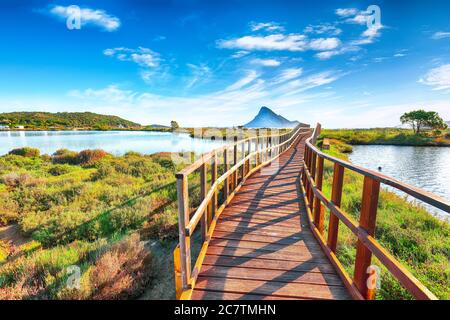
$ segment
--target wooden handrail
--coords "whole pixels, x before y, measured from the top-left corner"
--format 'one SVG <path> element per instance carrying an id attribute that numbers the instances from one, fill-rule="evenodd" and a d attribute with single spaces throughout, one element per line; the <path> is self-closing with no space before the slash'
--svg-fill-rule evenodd
<path id="1" fill-rule="evenodd" d="M 320 133 L 320 124 L 318 124 L 311 138 L 306 139 L 303 173 L 301 179 L 301 186 L 310 222 L 311 229 L 328 257 L 336 268 L 344 283 L 355 298 L 374 299 L 375 295 L 375 287 L 367 285 L 370 275 L 368 268 L 371 263 L 372 254 L 374 254 L 393 276 L 417 299 L 438 299 L 422 284 L 386 250 L 375 240 L 375 231 L 378 200 L 381 182 L 391 186 L 427 203 L 450 213 L 450 203 L 446 200 L 415 187 L 411 186 L 379 173 L 352 164 L 343 160 L 333 157 L 322 152 L 314 145 Z M 351 217 L 340 208 L 343 185 L 344 168 L 364 175 L 364 181 L 361 212 L 359 222 L 355 222 Z M 358 238 L 355 262 L 354 279 L 350 278 L 335 255 L 338 238 L 338 230 L 339 220 Z M 321 190 L 324 166 L 323 162 L 325 158 L 335 164 L 332 187 L 331 200 L 327 198 Z M 323 236 L 323 211 L 322 206 L 326 206 L 330 211 L 328 234 L 326 242 Z"/>
<path id="2" fill-rule="evenodd" d="M 292 130 L 284 134 L 249 137 L 221 147 L 203 155 L 193 163 L 176 174 L 178 190 L 178 209 L 179 235 L 180 241 L 174 253 L 177 257 L 175 266 L 177 298 L 182 299 L 189 298 L 196 281 L 199 272 L 218 217 L 248 177 L 261 168 L 269 164 L 292 146 L 300 137 L 311 133 L 309 127 L 298 126 Z M 189 213 L 188 176 L 200 168 L 201 184 L 200 188 L 202 201 L 191 217 Z M 193 270 L 191 270 L 190 239 L 201 220 L 203 244 Z M 217 178 L 217 155 L 223 153 L 225 172 Z M 212 177 L 211 186 L 206 193 L 207 169 L 206 164 L 211 161 Z M 217 195 L 222 184 L 224 192 L 224 200 L 218 209 Z M 237 156 L 241 145 L 242 157 Z M 233 163 L 230 169 L 228 161 L 232 159 Z M 232 149 L 232 158 L 228 156 Z M 252 167 L 252 160 L 255 160 L 254 167 Z M 242 178 L 238 182 L 239 174 Z M 256 146 L 252 151 L 252 145 Z M 246 151 L 245 144 L 248 143 Z"/>

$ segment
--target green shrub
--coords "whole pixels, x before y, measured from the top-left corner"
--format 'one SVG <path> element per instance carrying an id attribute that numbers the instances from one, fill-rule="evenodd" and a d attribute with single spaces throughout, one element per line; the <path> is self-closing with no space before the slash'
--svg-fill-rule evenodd
<path id="1" fill-rule="evenodd" d="M 57 164 L 59 165 L 55 165 L 50 168 L 49 168 L 48 172 L 52 175 L 54 176 L 58 176 L 72 172 L 74 170 L 72 166 L 65 164 Z"/>
<path id="2" fill-rule="evenodd" d="M 74 164 L 72 165 L 78 164 L 78 153 L 73 151 L 70 151 L 66 149 L 58 149 L 52 156 L 52 162 L 58 164 Z"/>
<path id="3" fill-rule="evenodd" d="M 13 155 L 17 155 L 25 157 L 39 157 L 40 155 L 40 150 L 35 148 L 28 147 L 25 147 L 21 148 L 17 148 L 10 151 L 9 154 Z"/>
<path id="4" fill-rule="evenodd" d="M 81 165 L 91 165 L 100 160 L 108 155 L 108 153 L 103 150 L 99 149 L 96 149 L 92 150 L 88 149 L 82 151 L 78 153 L 77 159 L 77 163 Z"/>

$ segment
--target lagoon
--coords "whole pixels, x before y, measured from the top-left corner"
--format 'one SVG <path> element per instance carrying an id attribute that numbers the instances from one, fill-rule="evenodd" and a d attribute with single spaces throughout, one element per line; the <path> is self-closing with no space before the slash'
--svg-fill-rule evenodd
<path id="1" fill-rule="evenodd" d="M 139 152 L 143 154 L 151 154 L 159 152 L 172 152 L 193 151 L 197 153 L 204 153 L 222 145 L 224 141 L 216 141 L 197 139 L 191 138 L 187 133 L 180 133 L 145 131 L 0 131 L 0 155 L 3 155 L 16 148 L 28 146 L 40 149 L 42 154 L 52 154 L 59 149 L 67 149 L 75 151 L 79 151 L 87 149 L 102 149 L 115 155 L 122 155 L 129 151 Z"/>
<path id="2" fill-rule="evenodd" d="M 353 151 L 349 156 L 349 160 L 353 163 L 360 166 L 377 171 L 379 166 L 381 168 L 380 172 L 401 181 L 435 194 L 445 199 L 450 199 L 450 147 L 432 147 L 428 146 L 424 147 L 402 146 L 376 145 L 357 145 L 353 147 Z M 432 212 L 449 219 L 449 214 L 426 205 Z M 403 193 L 399 192 L 399 194 L 406 195 Z"/>

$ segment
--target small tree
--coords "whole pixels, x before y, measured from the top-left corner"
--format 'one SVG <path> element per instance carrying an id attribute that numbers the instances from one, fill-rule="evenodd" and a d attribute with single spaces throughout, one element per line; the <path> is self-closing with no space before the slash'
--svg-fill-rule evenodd
<path id="1" fill-rule="evenodd" d="M 178 125 L 177 121 L 172 120 L 171 122 L 171 126 L 172 130 L 176 130 L 179 129 L 179 123 Z"/>
<path id="2" fill-rule="evenodd" d="M 417 110 L 405 113 L 400 117 L 401 124 L 407 124 L 411 125 L 413 129 L 415 134 L 419 134 L 422 128 L 430 128 L 436 130 L 442 129 L 446 129 L 447 125 L 437 112 L 432 111 L 426 112 L 428 111 L 422 110 Z"/>

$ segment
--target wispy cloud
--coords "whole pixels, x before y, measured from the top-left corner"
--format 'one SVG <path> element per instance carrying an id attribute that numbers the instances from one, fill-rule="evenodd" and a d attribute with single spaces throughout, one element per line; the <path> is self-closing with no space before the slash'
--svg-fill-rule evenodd
<path id="1" fill-rule="evenodd" d="M 187 89 L 191 88 L 200 81 L 204 80 L 210 76 L 211 74 L 211 69 L 205 64 L 196 65 L 194 64 L 187 64 L 188 68 L 191 70 L 192 76 L 188 81 L 186 88 Z"/>
<path id="2" fill-rule="evenodd" d="M 226 88 L 226 91 L 232 91 L 240 89 L 254 81 L 254 80 L 258 78 L 258 75 L 256 71 L 252 70 L 250 71 L 248 71 L 246 75 L 231 85 Z"/>
<path id="3" fill-rule="evenodd" d="M 302 51 L 306 49 L 307 43 L 305 35 L 295 34 L 291 34 L 287 35 L 281 34 L 272 34 L 274 35 L 260 36 L 245 36 L 238 38 L 226 40 L 219 40 L 217 44 L 219 48 L 235 49 L 252 50 L 265 50 L 270 51 L 275 50 L 298 51 Z"/>
<path id="4" fill-rule="evenodd" d="M 177 119 L 184 125 L 235 125 L 248 121 L 248 112 L 237 112 L 253 110 L 264 104 L 279 109 L 297 107 L 309 100 L 317 98 L 317 93 L 310 95 L 306 94 L 305 91 L 328 84 L 340 78 L 342 73 L 331 71 L 327 71 L 311 74 L 302 78 L 303 69 L 299 68 L 285 69 L 271 78 L 261 79 L 260 74 L 253 70 L 249 70 L 232 84 L 222 89 L 194 96 L 168 96 L 147 92 L 138 92 L 122 89 L 115 84 L 102 89 L 73 90 L 69 94 L 76 104 L 95 105 L 95 112 L 123 115 L 132 120 L 145 123 L 145 119 L 157 119 L 164 122 Z"/>
<path id="5" fill-rule="evenodd" d="M 121 23 L 120 19 L 107 13 L 103 10 L 99 9 L 81 8 L 81 26 L 88 26 L 90 25 L 99 27 L 107 31 L 115 31 L 120 27 Z M 57 17 L 61 19 L 67 19 L 70 15 L 70 6 L 56 5 L 50 8 L 50 14 Z"/>
<path id="6" fill-rule="evenodd" d="M 269 67 L 276 67 L 280 65 L 281 63 L 281 62 L 275 59 L 261 59 L 257 58 L 250 61 L 250 63 L 257 65 L 259 65 Z"/>
<path id="7" fill-rule="evenodd" d="M 301 76 L 303 72 L 303 69 L 301 68 L 287 68 L 282 71 L 275 81 L 275 83 L 280 83 L 297 78 Z"/>
<path id="8" fill-rule="evenodd" d="M 450 64 L 446 64 L 429 70 L 424 76 L 424 77 L 419 80 L 419 82 L 429 86 L 433 87 L 433 90 L 450 90 Z"/>
<path id="9" fill-rule="evenodd" d="M 335 38 L 322 38 L 314 39 L 310 41 L 309 46 L 312 50 L 321 51 L 331 50 L 336 48 L 340 46 L 341 42 L 339 39 L 334 37 Z"/>
<path id="10" fill-rule="evenodd" d="M 437 40 L 445 38 L 449 38 L 450 36 L 450 32 L 446 32 L 440 31 L 439 32 L 435 32 L 432 36 L 431 38 L 435 40 Z"/>
<path id="11" fill-rule="evenodd" d="M 273 35 L 261 36 L 245 36 L 238 38 L 226 40 L 221 40 L 217 41 L 218 48 L 237 49 L 241 49 L 249 51 L 285 51 L 298 52 L 308 50 L 312 50 L 319 51 L 335 49 L 337 47 L 341 44 L 340 40 L 336 37 L 326 38 L 309 39 L 305 35 L 299 34 L 271 34 Z"/>
<path id="12" fill-rule="evenodd" d="M 250 53 L 249 51 L 241 50 L 239 51 L 238 51 L 231 56 L 232 58 L 236 58 L 237 59 L 245 56 L 249 54 Z"/>
<path id="13" fill-rule="evenodd" d="M 118 60 L 125 61 L 131 61 L 137 64 L 142 67 L 149 68 L 154 68 L 159 66 L 161 60 L 159 54 L 155 52 L 148 48 L 142 47 L 138 47 L 137 49 L 133 49 L 124 47 L 119 47 L 117 48 L 110 48 L 103 51 L 104 55 L 112 57 L 116 57 Z"/>
<path id="14" fill-rule="evenodd" d="M 320 34 L 318 35 L 325 34 L 332 35 L 336 36 L 342 33 L 342 29 L 339 28 L 334 25 L 327 23 L 322 23 L 324 24 L 312 25 L 308 25 L 304 30 L 305 33 Z"/>
<path id="15" fill-rule="evenodd" d="M 353 16 L 357 14 L 359 10 L 355 8 L 339 8 L 335 10 L 335 12 L 338 16 L 342 17 L 346 17 Z"/>
<path id="16" fill-rule="evenodd" d="M 280 23 L 272 22 L 258 22 L 260 23 L 255 22 L 251 22 L 250 25 L 250 29 L 255 32 L 255 31 L 259 31 L 262 30 L 271 32 L 276 31 L 284 31 L 284 27 L 279 24 Z"/>

